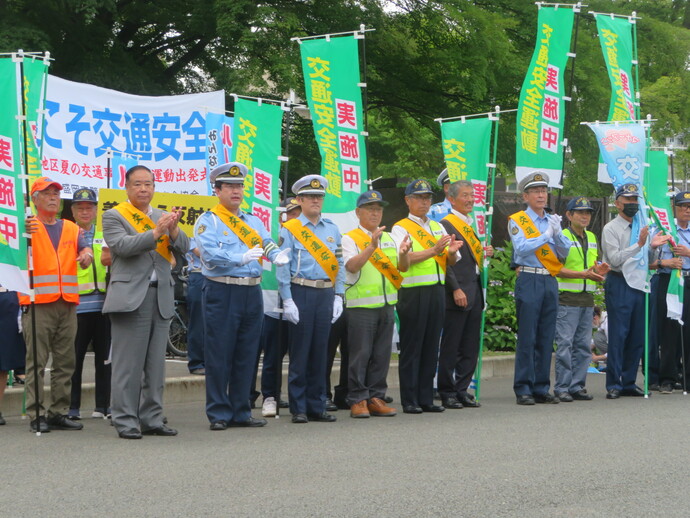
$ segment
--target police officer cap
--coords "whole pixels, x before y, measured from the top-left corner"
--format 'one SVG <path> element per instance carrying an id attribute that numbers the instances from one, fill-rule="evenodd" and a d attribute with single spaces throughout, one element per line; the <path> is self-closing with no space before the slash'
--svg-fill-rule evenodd
<path id="1" fill-rule="evenodd" d="M 528 189 L 534 187 L 539 187 L 543 186 L 548 187 L 549 183 L 549 177 L 547 174 L 540 171 L 536 171 L 531 173 L 526 176 L 519 182 L 518 189 L 520 192 L 524 192 Z"/>
<path id="2" fill-rule="evenodd" d="M 290 197 L 280 202 L 278 209 L 279 212 L 289 212 L 296 208 L 300 208 L 300 205 L 296 201 L 295 197 Z"/>
<path id="3" fill-rule="evenodd" d="M 677 205 L 685 204 L 690 203 L 690 192 L 688 191 L 681 191 L 683 192 L 678 192 L 674 197 L 674 204 Z"/>
<path id="4" fill-rule="evenodd" d="M 445 168 L 439 175 L 437 178 L 437 185 L 442 188 L 444 184 L 449 184 L 450 180 L 447 168 Z"/>
<path id="5" fill-rule="evenodd" d="M 619 186 L 616 191 L 615 199 L 616 199 L 622 196 L 625 197 L 635 197 L 639 196 L 639 190 L 637 184 L 632 183 L 628 183 Z"/>
<path id="6" fill-rule="evenodd" d="M 593 211 L 593 207 L 587 198 L 583 197 L 578 197 L 570 200 L 567 205 L 566 210 L 567 212 L 587 210 Z"/>
<path id="7" fill-rule="evenodd" d="M 96 192 L 89 188 L 81 188 L 74 192 L 72 200 L 74 204 L 74 202 L 88 202 L 97 203 L 97 197 Z"/>
<path id="8" fill-rule="evenodd" d="M 377 203 L 384 207 L 390 204 L 382 199 L 380 192 L 373 190 L 362 192 L 358 198 L 356 204 L 357 208 L 367 204 Z"/>
<path id="9" fill-rule="evenodd" d="M 308 194 L 325 195 L 325 191 L 328 186 L 328 181 L 323 176 L 317 175 L 308 175 L 302 178 L 293 183 L 292 190 L 295 195 L 303 195 Z"/>
<path id="10" fill-rule="evenodd" d="M 237 162 L 228 162 L 230 163 L 223 164 L 215 168 L 211 171 L 210 178 L 211 185 L 216 182 L 229 183 L 243 183 L 248 173 L 248 169 L 244 164 Z"/>
<path id="11" fill-rule="evenodd" d="M 433 193 L 431 185 L 427 180 L 422 179 L 418 180 L 414 180 L 408 184 L 405 190 L 405 196 L 417 194 L 429 194 Z"/>

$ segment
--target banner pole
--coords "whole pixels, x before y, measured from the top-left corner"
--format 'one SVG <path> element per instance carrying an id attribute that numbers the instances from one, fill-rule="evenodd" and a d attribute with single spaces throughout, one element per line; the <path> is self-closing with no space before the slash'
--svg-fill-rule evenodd
<path id="1" fill-rule="evenodd" d="M 670 153 L 669 156 L 670 170 L 671 174 L 671 178 L 672 184 L 671 182 L 671 187 L 672 191 L 675 187 L 674 168 L 674 163 L 673 159 L 674 153 Z"/>
<path id="2" fill-rule="evenodd" d="M 635 70 L 635 95 L 636 99 L 635 106 L 635 114 L 636 118 L 640 119 L 640 102 L 641 100 L 639 86 L 639 69 L 638 56 L 637 33 L 636 13 L 637 12 L 633 11 L 630 20 L 633 25 L 633 63 Z"/>
<path id="3" fill-rule="evenodd" d="M 368 143 L 368 97 L 367 74 L 366 43 L 365 35 L 366 27 L 363 23 L 361 26 L 360 24 L 361 38 L 362 74 L 364 80 L 361 84 L 362 94 L 362 101 L 364 137 L 364 145 L 366 157 L 367 180 L 370 175 L 370 161 Z M 370 189 L 373 189 L 373 182 L 369 184 Z"/>

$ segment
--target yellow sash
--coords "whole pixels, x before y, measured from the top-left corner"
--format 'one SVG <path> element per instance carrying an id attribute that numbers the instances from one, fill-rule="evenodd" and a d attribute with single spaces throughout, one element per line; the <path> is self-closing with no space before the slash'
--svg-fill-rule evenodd
<path id="1" fill-rule="evenodd" d="M 464 222 L 463 220 L 454 214 L 451 213 L 446 216 L 443 219 L 449 222 L 463 237 L 469 246 L 473 254 L 477 264 L 481 270 L 483 267 L 483 247 L 480 240 L 477 237 L 472 227 Z"/>
<path id="2" fill-rule="evenodd" d="M 378 246 L 368 260 L 368 261 L 399 290 L 404 279 L 399 271 L 386 254 Z M 346 234 L 351 237 L 360 250 L 368 247 L 371 241 L 371 237 L 358 228 Z"/>
<path id="3" fill-rule="evenodd" d="M 145 214 L 134 206 L 129 202 L 125 201 L 120 203 L 114 207 L 132 226 L 138 233 L 144 233 L 157 227 L 156 224 Z M 172 254 L 169 248 L 170 244 L 168 235 L 162 235 L 157 241 L 156 251 L 169 262 L 172 262 Z"/>
<path id="4" fill-rule="evenodd" d="M 535 255 L 542 265 L 549 271 L 552 276 L 555 276 L 559 273 L 563 266 L 549 245 L 546 243 L 535 251 Z M 542 235 L 538 230 L 529 216 L 524 210 L 510 215 L 510 219 L 514 221 L 523 231 L 527 238 L 534 238 Z"/>
<path id="5" fill-rule="evenodd" d="M 306 249 L 324 271 L 331 281 L 335 283 L 339 267 L 335 254 L 314 234 L 304 226 L 297 217 L 282 224 Z"/>
<path id="6" fill-rule="evenodd" d="M 263 242 L 259 234 L 251 227 L 245 224 L 241 219 L 237 217 L 221 204 L 219 204 L 209 210 L 217 215 L 224 224 L 233 231 L 234 234 L 250 249 L 256 246 L 261 246 Z M 259 259 L 259 263 L 262 263 L 262 259 Z"/>
<path id="7" fill-rule="evenodd" d="M 437 239 L 428 233 L 418 224 L 408 218 L 404 218 L 395 224 L 402 226 L 408 233 L 413 238 L 426 250 L 432 248 L 437 243 Z M 444 273 L 446 272 L 446 265 L 447 259 L 446 250 L 444 249 L 439 255 L 432 256 L 441 268 Z"/>

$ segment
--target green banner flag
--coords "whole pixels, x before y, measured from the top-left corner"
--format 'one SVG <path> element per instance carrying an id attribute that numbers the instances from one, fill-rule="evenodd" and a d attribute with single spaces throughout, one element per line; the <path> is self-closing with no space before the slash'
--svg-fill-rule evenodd
<path id="1" fill-rule="evenodd" d="M 635 54 L 632 30 L 635 20 L 631 18 L 614 16 L 606 14 L 596 14 L 595 18 L 600 42 L 608 73 L 612 91 L 608 121 L 621 121 L 636 120 L 638 111 L 636 103 L 637 92 L 633 80 L 632 70 Z M 600 157 L 598 171 L 598 182 L 612 183 L 605 167 Z"/>
<path id="2" fill-rule="evenodd" d="M 273 238 L 277 241 L 279 230 L 279 221 L 277 208 L 280 202 L 279 191 L 281 161 L 283 108 L 279 105 L 255 100 L 237 99 L 234 105 L 234 114 L 233 133 L 234 137 L 233 160 L 245 164 L 249 171 L 244 186 L 244 198 L 240 210 L 257 216 L 263 223 Z M 277 282 L 275 276 L 275 268 L 271 262 L 264 261 L 263 289 L 277 292 Z"/>
<path id="3" fill-rule="evenodd" d="M 560 187 L 563 163 L 563 136 L 565 122 L 564 75 L 568 60 L 574 16 L 574 6 L 539 6 L 537 39 L 531 63 L 521 89 L 517 117 L 516 160 L 516 177 L 518 181 L 535 170 L 545 172 L 549 177 L 551 187 Z"/>
<path id="4" fill-rule="evenodd" d="M 664 151 L 648 151 L 647 157 L 649 166 L 644 178 L 644 188 L 645 200 L 650 207 L 650 212 L 657 226 L 663 229 L 665 233 L 670 235 L 675 243 L 679 243 L 678 236 L 667 183 L 668 173 L 668 157 Z M 668 319 L 682 320 L 683 291 L 683 278 L 679 270 L 673 269 L 669 283 L 666 298 Z"/>
<path id="5" fill-rule="evenodd" d="M 302 63 L 307 102 L 309 106 L 316 140 L 322 157 L 321 175 L 325 177 L 329 183 L 323 211 L 327 213 L 343 213 L 355 210 L 357 196 L 366 188 L 367 167 L 364 124 L 359 62 L 358 41 L 354 36 L 311 39 L 300 41 Z"/>
<path id="6" fill-rule="evenodd" d="M 489 167 L 489 158 L 493 121 L 488 117 L 477 118 L 445 122 L 441 123 L 442 141 L 445 162 L 451 182 L 466 180 L 473 184 L 474 192 L 473 227 L 485 247 L 486 245 L 486 201 Z"/>
<path id="7" fill-rule="evenodd" d="M 23 58 L 23 73 L 25 97 L 25 109 L 27 129 L 27 140 L 26 145 L 28 172 L 31 182 L 42 175 L 41 152 L 44 107 L 47 79 L 48 64 L 41 59 Z"/>
<path id="8" fill-rule="evenodd" d="M 21 102 L 20 71 L 19 63 L 12 58 L 0 58 L 0 122 L 0 282 L 4 288 L 25 293 L 29 291 L 27 259 L 27 242 L 23 236 L 25 232 L 24 219 L 24 186 L 21 156 L 22 144 Z"/>

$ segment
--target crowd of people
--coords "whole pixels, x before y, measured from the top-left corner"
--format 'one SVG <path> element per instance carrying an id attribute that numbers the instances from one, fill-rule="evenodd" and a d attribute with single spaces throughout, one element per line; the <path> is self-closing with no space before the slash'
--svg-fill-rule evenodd
<path id="1" fill-rule="evenodd" d="M 76 223 L 58 218 L 62 185 L 44 176 L 33 183 L 30 194 L 37 215 L 27 218 L 33 254 L 33 296 L 0 290 L 0 316 L 9 341 L 0 350 L 0 402 L 9 372 L 26 365 L 26 407 L 32 431 L 81 430 L 81 377 L 87 347 L 92 344 L 95 364 L 95 417 L 109 417 L 121 439 L 178 435 L 163 416 L 166 342 L 174 308 L 172 268 L 175 253 L 188 259 L 189 372 L 205 376 L 207 419 L 213 432 L 233 427 L 261 427 L 281 408 L 289 408 L 293 423 L 335 422 L 334 409 L 348 409 L 351 418 L 391 417 L 397 414 L 386 388 L 398 312 L 400 403 L 402 413 L 415 414 L 481 407 L 470 389 L 478 358 L 484 298 L 482 276 L 494 249 L 483 245 L 473 227 L 474 190 L 471 181 L 451 182 L 445 169 L 437 179 L 446 199 L 432 206 L 432 185 L 424 178 L 408 183 L 404 197 L 409 213 L 387 232 L 381 224 L 387 202 L 377 190 L 364 191 L 355 202 L 358 227 L 344 234 L 321 213 L 329 182 L 319 174 L 299 178 L 281 207 L 280 239 L 276 243 L 258 218 L 241 210 L 247 167 L 234 161 L 215 168 L 209 176 L 218 204 L 198 218 L 190 238 L 179 227 L 180 212 L 154 209 L 155 176 L 141 164 L 125 173 L 127 200 L 102 214 L 102 233 L 95 230 L 98 197 L 92 189 L 80 189 L 73 194 L 72 213 Z M 508 226 L 516 272 L 515 301 L 518 321 L 514 389 L 518 406 L 592 400 L 585 383 L 592 358 L 606 363 L 606 399 L 644 395 L 636 381 L 644 349 L 645 293 L 626 282 L 625 265 L 649 244 L 648 261 L 653 275 L 649 366 L 649 387 L 669 394 L 686 372 L 684 359 L 690 345 L 690 333 L 681 333 L 681 323 L 666 316 L 666 292 L 673 269 L 690 276 L 690 193 L 680 192 L 673 198 L 680 243 L 645 226 L 631 243 L 632 221 L 639 208 L 637 185 L 624 184 L 615 191 L 616 217 L 604 227 L 601 246 L 588 228 L 594 209 L 586 197 L 574 197 L 565 208 L 566 228 L 561 217 L 547 210 L 549 177 L 541 171 L 523 177 L 518 186 L 527 208 L 510 216 Z M 279 297 L 273 297 L 260 286 L 266 260 L 275 266 Z M 338 345 L 342 356 L 340 384 L 331 390 L 329 377 Z M 594 308 L 594 290 L 604 282 L 607 315 Z M 283 357 L 288 354 L 287 402 L 280 398 Z M 52 358 L 49 402 L 44 396 L 44 374 L 50 354 Z M 251 415 L 257 397 L 263 396 L 260 419 Z M 260 391 L 256 390 L 257 371 L 263 354 Z M 550 378 L 555 343 L 555 381 Z M 689 303 L 682 319 L 690 321 Z"/>

